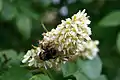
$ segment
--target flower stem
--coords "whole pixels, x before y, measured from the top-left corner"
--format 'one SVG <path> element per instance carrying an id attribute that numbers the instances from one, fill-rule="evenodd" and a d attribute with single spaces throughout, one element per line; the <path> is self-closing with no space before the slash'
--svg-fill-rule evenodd
<path id="1" fill-rule="evenodd" d="M 49 70 L 45 70 L 48 76 L 53 80 L 55 80 L 53 76 L 52 75 Z"/>
<path id="2" fill-rule="evenodd" d="M 42 26 L 47 33 L 48 31 L 44 24 L 42 22 Z"/>
<path id="3" fill-rule="evenodd" d="M 44 74 L 48 75 L 51 79 L 51 80 L 55 80 L 54 77 L 53 77 L 48 69 L 44 69 L 42 70 Z"/>

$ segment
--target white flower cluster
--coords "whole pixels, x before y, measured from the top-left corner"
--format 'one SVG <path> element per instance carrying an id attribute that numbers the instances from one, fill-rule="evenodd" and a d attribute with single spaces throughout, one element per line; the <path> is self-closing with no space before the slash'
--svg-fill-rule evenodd
<path id="1" fill-rule="evenodd" d="M 38 49 L 37 47 L 35 51 L 34 49 L 28 50 L 29 51 L 25 54 L 27 55 L 24 55 L 24 59 L 21 61 L 24 63 L 28 61 L 28 66 L 30 66 L 34 65 L 36 67 L 41 66 L 41 64 L 39 64 L 39 60 L 38 55 L 39 57 L 39 52 L 43 52 L 43 50 L 42 49 L 38 47 Z M 43 66 L 43 65 L 42 64 L 42 66 Z"/>
<path id="2" fill-rule="evenodd" d="M 59 25 L 58 25 L 56 29 L 52 29 L 51 31 L 44 34 L 44 36 L 43 40 L 46 42 L 54 42 L 56 50 L 57 48 L 58 50 L 58 51 L 62 52 L 67 55 L 69 56 L 71 55 L 75 56 L 74 55 L 84 56 L 85 58 L 85 56 L 90 59 L 94 59 L 92 58 L 96 57 L 91 55 L 96 55 L 98 51 L 98 49 L 96 45 L 98 45 L 98 40 L 97 42 L 92 41 L 90 37 L 89 37 L 91 34 L 91 28 L 87 26 L 89 25 L 87 24 L 90 24 L 90 21 L 86 15 L 88 14 L 84 12 L 86 11 L 84 9 L 82 12 L 80 11 L 76 14 L 72 16 L 72 19 L 68 18 L 68 19 L 65 20 L 67 21 L 62 20 L 62 23 Z M 94 50 L 95 48 L 95 52 Z"/>
<path id="3" fill-rule="evenodd" d="M 83 12 L 80 11 L 76 14 L 73 15 L 72 18 L 69 18 L 64 21 L 63 19 L 62 22 L 62 23 L 58 25 L 56 29 L 53 29 L 49 32 L 43 34 L 44 37 L 42 41 L 40 41 L 40 47 L 39 45 L 38 50 L 34 50 L 28 51 L 26 55 L 24 56 L 23 63 L 27 62 L 28 60 L 29 66 L 35 65 L 33 66 L 38 67 L 42 66 L 41 65 L 45 67 L 43 63 L 46 63 L 47 60 L 47 64 L 50 63 L 52 68 L 53 64 L 58 64 L 59 62 L 63 62 L 68 61 L 68 60 L 73 58 L 74 57 L 82 57 L 90 59 L 92 59 L 98 54 L 96 53 L 100 50 L 97 47 L 97 46 L 99 43 L 100 42 L 91 40 L 90 36 L 91 34 L 91 28 L 87 26 L 90 24 L 90 20 L 87 18 L 89 18 L 85 12 L 85 10 L 81 11 Z M 41 55 L 39 54 L 45 54 L 46 50 L 47 50 L 47 54 L 46 52 L 47 55 L 53 54 L 49 52 L 53 51 L 52 50 L 56 51 L 54 55 L 51 56 L 56 56 L 57 57 L 52 57 L 49 59 L 44 60 L 40 58 Z M 36 51 L 38 52 L 35 52 Z"/>

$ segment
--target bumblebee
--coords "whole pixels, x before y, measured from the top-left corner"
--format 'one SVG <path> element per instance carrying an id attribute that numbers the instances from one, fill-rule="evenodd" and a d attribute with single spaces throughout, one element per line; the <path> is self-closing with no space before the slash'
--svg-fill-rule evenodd
<path id="1" fill-rule="evenodd" d="M 56 51 L 54 47 L 52 47 L 52 44 L 48 43 L 50 44 L 43 44 L 45 45 L 41 44 L 40 43 L 41 48 L 45 51 L 43 53 L 39 53 L 39 58 L 44 61 L 51 59 L 55 59 L 57 56 L 57 49 Z"/>
<path id="2" fill-rule="evenodd" d="M 39 58 L 44 61 L 51 59 L 57 58 L 56 57 L 56 50 L 52 49 L 48 50 L 50 49 L 45 49 L 44 52 L 39 54 Z"/>

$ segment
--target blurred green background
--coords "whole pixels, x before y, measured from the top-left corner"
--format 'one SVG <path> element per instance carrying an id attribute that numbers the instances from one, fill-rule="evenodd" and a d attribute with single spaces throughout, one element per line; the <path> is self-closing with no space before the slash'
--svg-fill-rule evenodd
<path id="1" fill-rule="evenodd" d="M 38 40 L 42 39 L 42 33 L 46 31 L 42 27 L 41 23 L 45 23 L 44 24 L 49 31 L 53 28 L 55 28 L 61 21 L 63 19 L 70 17 L 74 14 L 78 12 L 80 10 L 86 9 L 86 11 L 90 17 L 91 23 L 89 26 L 92 28 L 92 39 L 96 40 L 96 39 L 100 41 L 100 43 L 99 47 L 100 51 L 99 53 L 101 60 L 102 58 L 103 66 L 102 73 L 106 75 L 108 79 L 109 80 L 120 80 L 120 0 L 0 0 L 0 80 L 27 80 L 32 76 L 31 72 L 21 66 L 20 67 L 22 57 L 23 57 L 27 50 L 32 48 L 32 44 L 36 46 L 38 45 Z"/>

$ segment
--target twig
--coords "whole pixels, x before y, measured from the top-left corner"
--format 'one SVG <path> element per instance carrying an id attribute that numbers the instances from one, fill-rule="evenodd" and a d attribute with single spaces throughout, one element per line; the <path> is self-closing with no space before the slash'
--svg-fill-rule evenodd
<path id="1" fill-rule="evenodd" d="M 47 33 L 48 31 L 44 24 L 42 23 L 41 22 L 42 26 Z"/>

